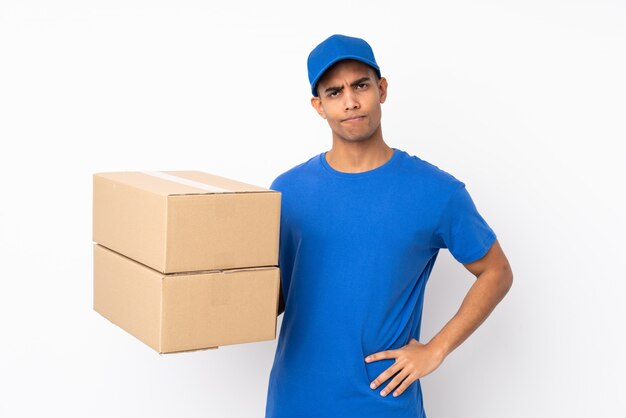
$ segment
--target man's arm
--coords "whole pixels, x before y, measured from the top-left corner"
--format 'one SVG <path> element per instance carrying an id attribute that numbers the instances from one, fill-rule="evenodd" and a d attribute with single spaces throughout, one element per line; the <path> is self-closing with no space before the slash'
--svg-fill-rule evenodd
<path id="1" fill-rule="evenodd" d="M 479 260 L 463 265 L 478 278 L 468 292 L 459 310 L 455 315 L 428 344 L 439 349 L 440 354 L 445 357 L 469 337 L 488 316 L 507 293 L 512 284 L 513 276 L 509 263 L 500 246 L 497 239 L 485 256 Z M 279 303 L 277 316 L 284 312 L 285 307 L 282 291 L 282 286 L 279 286 Z"/>
<path id="2" fill-rule="evenodd" d="M 446 356 L 462 343 L 488 316 L 510 289 L 513 277 L 510 266 L 497 240 L 481 259 L 463 265 L 477 278 L 465 297 L 458 311 L 453 317 L 429 343 L 423 344 L 412 337 L 405 346 L 398 349 L 387 350 L 369 355 L 365 358 L 365 362 L 378 361 L 382 359 L 395 359 L 394 363 L 371 382 L 370 388 L 375 389 L 395 375 L 380 394 L 385 397 L 394 390 L 394 397 L 402 394 L 411 383 L 435 370 L 442 363 Z"/>
<path id="3" fill-rule="evenodd" d="M 464 265 L 477 279 L 466 295 L 458 311 L 453 317 L 426 345 L 438 352 L 442 360 L 462 343 L 479 327 L 508 292 L 512 285 L 513 277 L 512 271 L 508 261 L 497 239 L 484 257 L 478 260 Z"/>

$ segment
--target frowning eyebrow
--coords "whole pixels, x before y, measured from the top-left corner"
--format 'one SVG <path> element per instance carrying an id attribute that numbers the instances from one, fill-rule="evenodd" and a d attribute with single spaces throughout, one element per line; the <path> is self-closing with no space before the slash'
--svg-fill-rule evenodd
<path id="1" fill-rule="evenodd" d="M 367 81 L 371 81 L 370 77 L 365 76 L 354 81 L 349 85 L 352 87 L 354 87 Z M 325 89 L 325 93 L 334 92 L 338 92 L 342 91 L 344 87 L 342 86 L 332 86 Z"/>

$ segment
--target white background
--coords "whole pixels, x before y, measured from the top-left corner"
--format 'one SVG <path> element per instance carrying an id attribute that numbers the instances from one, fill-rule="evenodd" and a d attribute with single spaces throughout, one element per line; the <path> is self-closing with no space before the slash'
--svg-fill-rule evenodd
<path id="1" fill-rule="evenodd" d="M 626 5 L 618 1 L 417 2 L 343 1 L 290 2 L 116 1 L 0 1 L 0 252 L 2 271 L 0 295 L 0 417 L 262 417 L 276 340 L 222 347 L 216 350 L 162 356 L 92 311 L 91 174 L 100 171 L 137 170 L 201 170 L 267 187 L 278 174 L 331 147 L 330 130 L 310 107 L 305 58 L 316 44 L 335 32 L 366 38 L 389 82 L 389 99 L 383 107 L 384 141 L 432 163 L 463 180 L 481 212 L 496 232 L 516 275 L 513 288 L 487 321 L 434 372 L 421 380 L 428 418 L 626 417 L 624 341 L 624 209 L 626 112 Z M 474 278 L 443 249 L 427 287 L 422 334 L 427 341 L 452 317 Z"/>

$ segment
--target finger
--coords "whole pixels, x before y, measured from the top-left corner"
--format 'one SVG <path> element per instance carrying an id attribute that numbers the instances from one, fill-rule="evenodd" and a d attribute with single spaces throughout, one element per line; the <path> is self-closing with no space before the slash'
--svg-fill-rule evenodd
<path id="1" fill-rule="evenodd" d="M 370 387 L 371 389 L 375 389 L 391 377 L 400 370 L 400 367 L 396 364 L 395 363 L 392 365 L 371 382 Z"/>
<path id="2" fill-rule="evenodd" d="M 403 370 L 401 372 L 396 375 L 396 376 L 380 393 L 383 397 L 392 392 L 409 374 L 409 373 Z"/>
<path id="3" fill-rule="evenodd" d="M 400 395 L 417 379 L 413 374 L 409 374 L 395 391 L 394 390 L 393 396 L 396 397 Z"/>
<path id="4" fill-rule="evenodd" d="M 367 363 L 383 359 L 391 358 L 395 358 L 395 354 L 396 350 L 385 350 L 387 351 L 383 351 L 372 354 L 366 357 L 365 360 Z"/>

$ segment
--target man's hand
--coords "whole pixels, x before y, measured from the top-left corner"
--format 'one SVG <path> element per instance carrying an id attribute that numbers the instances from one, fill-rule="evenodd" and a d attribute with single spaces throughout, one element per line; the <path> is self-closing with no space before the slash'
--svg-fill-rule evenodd
<path id="1" fill-rule="evenodd" d="M 396 360 L 394 364 L 382 373 L 371 383 L 370 387 L 374 389 L 386 381 L 392 376 L 397 373 L 397 374 L 385 388 L 381 391 L 381 395 L 385 396 L 392 391 L 400 384 L 393 394 L 394 397 L 398 396 L 404 392 L 408 386 L 418 379 L 434 371 L 443 361 L 444 357 L 442 352 L 431 346 L 419 342 L 412 337 L 408 344 L 399 349 L 389 350 L 383 351 L 367 356 L 365 360 L 368 363 L 383 359 L 395 358 Z"/>

